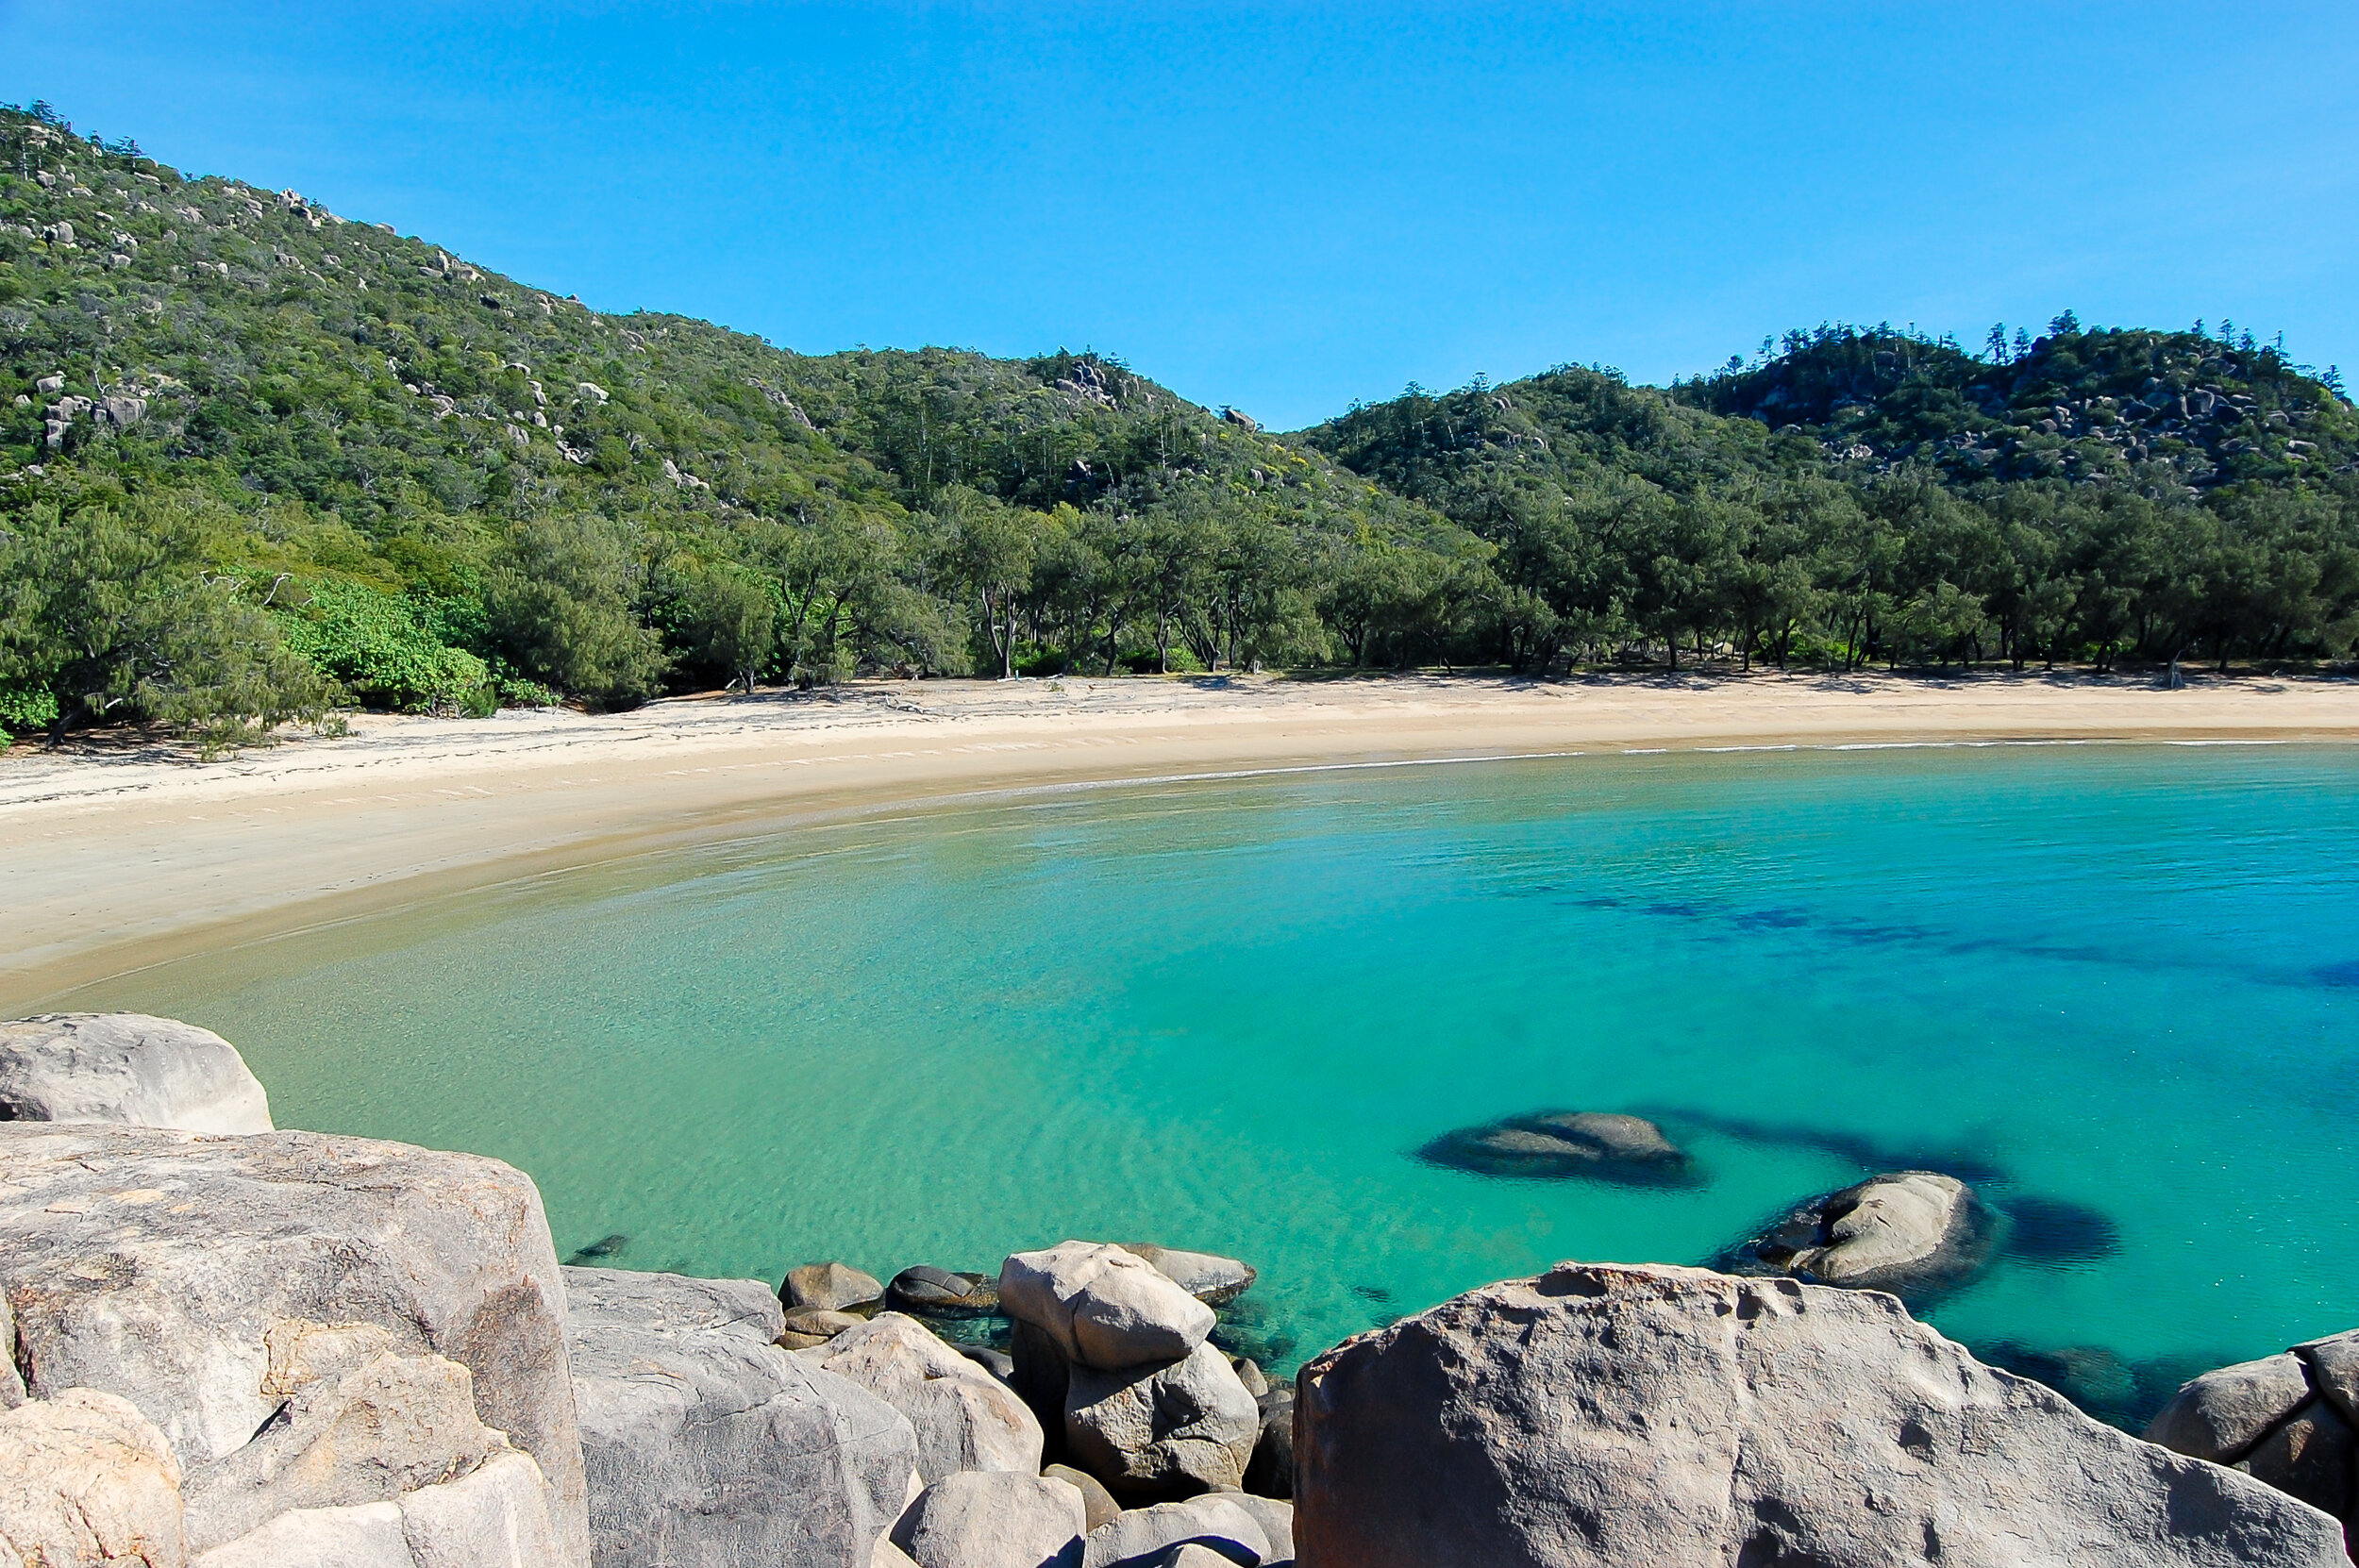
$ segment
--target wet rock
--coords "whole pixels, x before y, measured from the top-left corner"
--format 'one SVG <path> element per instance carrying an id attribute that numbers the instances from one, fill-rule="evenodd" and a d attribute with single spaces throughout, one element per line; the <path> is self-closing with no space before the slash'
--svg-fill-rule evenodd
<path id="1" fill-rule="evenodd" d="M 1199 1543 L 1219 1554 L 1226 1563 L 1253 1568 L 1270 1558 L 1270 1546 L 1256 1518 L 1230 1497 L 1213 1494 L 1190 1500 L 1160 1504 L 1122 1512 L 1115 1519 L 1090 1532 L 1085 1543 L 1083 1568 L 1140 1568 L 1164 1560 L 1165 1554 L 1184 1543 Z"/>
<path id="2" fill-rule="evenodd" d="M 1098 1476 L 1119 1497 L 1181 1497 L 1208 1491 L 1239 1490 L 1261 1428 L 1260 1412 L 1220 1351 L 1205 1343 L 1177 1362 L 1107 1372 L 1081 1365 L 1072 1366 L 1065 1396 L 1063 1427 L 1067 1450 L 1077 1463 Z"/>
<path id="3" fill-rule="evenodd" d="M 979 1274 L 951 1272 L 919 1264 L 899 1272 L 886 1288 L 885 1304 L 893 1310 L 922 1316 L 944 1318 L 969 1318 L 994 1315 L 999 1311 L 996 1283 L 991 1276 Z"/>
<path id="4" fill-rule="evenodd" d="M 1111 1369 L 1163 1362 L 1189 1355 L 1206 1340 L 1215 1321 L 1213 1311 L 1144 1259 L 1117 1246 L 1069 1240 L 1045 1251 L 1013 1254 L 1004 1262 L 997 1286 L 1003 1311 L 1044 1331 L 1069 1360 L 1091 1368 Z"/>
<path id="5" fill-rule="evenodd" d="M 1848 1188 L 1809 1200 L 1767 1230 L 1715 1260 L 1734 1274 L 1781 1274 L 1811 1283 L 1886 1291 L 1916 1300 L 1969 1280 L 1987 1263 L 1995 1239 L 1995 1226 L 1971 1188 L 1955 1177 L 1932 1172 L 1914 1171 L 1880 1175 Z"/>
<path id="6" fill-rule="evenodd" d="M 917 1441 L 906 1418 L 864 1389 L 774 1344 L 782 1317 L 770 1290 L 760 1281 L 714 1281 L 603 1270 L 569 1270 L 574 1379 L 580 1402 L 583 1457 L 590 1482 L 590 1523 L 598 1568 L 729 1568 L 740 1563 L 785 1560 L 858 1564 L 902 1508 L 916 1466 Z"/>
<path id="7" fill-rule="evenodd" d="M 1841 1566 L 1946 1561 L 2169 1565 L 2299 1564 L 2325 1568 L 2343 1560 L 2340 1534 L 2324 1515 L 2230 1470 L 2184 1459 L 2096 1423 L 2041 1386 L 1983 1366 L 1882 1294 L 1669 1268 L 1564 1264 L 1537 1278 L 1491 1286 L 1339 1346 L 1303 1370 L 1295 1537 L 1305 1568 L 1425 1568 L 1438 1561 L 1554 1567 L 1790 1561 Z"/>
<path id="8" fill-rule="evenodd" d="M 1144 1259 L 1205 1305 L 1217 1308 L 1228 1304 L 1249 1289 L 1258 1277 L 1257 1271 L 1242 1261 L 1212 1254 L 1169 1248 L 1148 1243 L 1124 1243 L 1122 1249 Z"/>
<path id="9" fill-rule="evenodd" d="M 1085 1510 L 1080 1493 L 1059 1478 L 994 1473 L 963 1473 L 944 1477 L 921 1493 L 893 1527 L 891 1541 L 921 1568 L 1080 1568 Z"/>
<path id="10" fill-rule="evenodd" d="M 1029 1407 L 1012 1390 L 907 1315 L 888 1311 L 843 1331 L 827 1344 L 805 1354 L 805 1359 L 862 1387 L 898 1410 L 916 1431 L 918 1476 L 927 1484 L 962 1470 L 1037 1475 L 1042 1468 L 1044 1431 Z"/>
<path id="11" fill-rule="evenodd" d="M 828 1261 L 803 1265 L 789 1272 L 778 1290 L 778 1299 L 785 1309 L 812 1309 L 866 1315 L 881 1305 L 883 1288 L 874 1276 L 840 1262 Z"/>
<path id="12" fill-rule="evenodd" d="M 164 1435 L 125 1398 L 76 1387 L 0 1413 L 0 1561 L 41 1568 L 179 1568 L 185 1562 L 179 1471 Z"/>
<path id="13" fill-rule="evenodd" d="M 215 1033 L 176 1021 L 129 1013 L 73 1013 L 0 1023 L 0 1119 L 27 1122 L 117 1123 L 216 1134 L 244 1134 L 272 1131 L 266 1093 L 234 1047 Z"/>
<path id="14" fill-rule="evenodd" d="M 266 1393 L 272 1328 L 290 1321 L 382 1327 L 398 1355 L 443 1358 L 468 1370 L 477 1415 L 539 1461 L 563 1562 L 586 1563 L 588 1538 L 580 1442 L 567 1361 L 563 1288 L 537 1192 L 525 1176 L 494 1160 L 372 1141 L 284 1131 L 226 1138 L 123 1126 L 0 1123 L 0 1278 L 16 1316 L 16 1359 L 36 1397 L 71 1386 L 104 1388 L 129 1400 L 164 1432 L 183 1471 L 192 1474 L 245 1447 L 283 1401 Z"/>
<path id="15" fill-rule="evenodd" d="M 1584 1177 L 1647 1185 L 1677 1185 L 1695 1179 L 1694 1161 L 1650 1121 L 1626 1114 L 1581 1111 L 1543 1111 L 1446 1133 L 1418 1151 L 1421 1158 L 1432 1163 L 1489 1176 L 1537 1177 Z"/>

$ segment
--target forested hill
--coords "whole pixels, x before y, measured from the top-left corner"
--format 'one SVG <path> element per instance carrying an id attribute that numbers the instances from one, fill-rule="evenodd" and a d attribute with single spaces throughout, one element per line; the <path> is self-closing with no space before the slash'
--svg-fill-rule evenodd
<path id="1" fill-rule="evenodd" d="M 1898 661 L 2346 657 L 2359 609 L 2351 406 L 2274 351 L 2204 335 L 2059 330 L 1984 358 L 1892 332 L 1795 334 L 1777 357 L 1660 392 L 1594 370 L 1398 398 L 1289 438 L 1190 404 L 1107 358 L 1062 353 L 1017 361 L 945 349 L 807 356 L 675 315 L 605 315 L 288 192 L 184 176 L 126 142 L 97 142 L 39 106 L 0 114 L 0 726 L 15 732 L 147 717 L 222 739 L 346 703 L 447 711 L 562 697 L 607 706 L 700 684 L 828 681 L 860 671 L 930 673 L 1493 662 L 1546 672 L 1572 660 Z"/>

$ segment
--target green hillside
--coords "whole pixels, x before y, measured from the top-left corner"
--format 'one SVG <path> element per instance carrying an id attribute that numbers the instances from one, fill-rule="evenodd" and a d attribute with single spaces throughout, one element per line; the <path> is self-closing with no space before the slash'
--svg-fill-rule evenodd
<path id="1" fill-rule="evenodd" d="M 1394 399 L 1286 438 L 1190 404 L 1111 359 L 1064 353 L 1010 361 L 950 349 L 804 356 L 680 316 L 602 314 L 290 193 L 182 175 L 126 142 L 97 143 L 42 108 L 0 111 L 0 726 L 16 732 L 146 717 L 221 742 L 350 703 L 446 712 L 560 697 L 604 707 L 711 684 L 829 681 L 862 670 L 928 673 L 1497 662 L 1540 672 L 1597 660 L 1868 662 L 2343 659 L 2359 611 L 2358 416 L 2333 388 L 2267 348 L 2195 334 L 2060 330 L 1984 358 L 1890 331 L 1793 334 L 1777 356 L 1662 392 L 1593 369 Z"/>

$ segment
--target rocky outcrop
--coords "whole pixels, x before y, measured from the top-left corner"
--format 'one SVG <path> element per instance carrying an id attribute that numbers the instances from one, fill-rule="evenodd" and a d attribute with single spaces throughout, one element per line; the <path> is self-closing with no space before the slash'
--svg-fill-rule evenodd
<path id="1" fill-rule="evenodd" d="M 1531 1113 L 1446 1133 L 1417 1151 L 1429 1162 L 1482 1175 L 1531 1177 L 1583 1177 L 1645 1185 L 1678 1185 L 1695 1179 L 1694 1160 L 1648 1120 L 1622 1113 L 1557 1110 Z"/>
<path id="2" fill-rule="evenodd" d="M 2147 1427 L 2145 1437 L 2172 1450 L 2243 1472 L 2344 1521 L 2349 1543 L 2359 1557 L 2359 1329 L 2296 1346 L 2285 1353 L 2217 1369 L 2187 1382 Z"/>
<path id="3" fill-rule="evenodd" d="M 776 1298 L 760 1281 L 713 1281 L 607 1270 L 567 1270 L 574 1384 L 578 1402 L 596 1568 L 729 1568 L 740 1563 L 788 1561 L 811 1568 L 865 1568 L 872 1549 L 909 1496 L 918 1446 L 909 1423 L 888 1405 L 856 1385 L 773 1344 L 782 1318 Z"/>
<path id="4" fill-rule="evenodd" d="M 528 1178 L 496 1160 L 293 1131 L 221 1139 L 142 1127 L 0 1123 L 0 1280 L 16 1321 L 17 1361 L 37 1398 L 80 1385 L 125 1397 L 163 1432 L 199 1506 L 203 1485 L 262 1473 L 301 1403 L 293 1385 L 273 1384 L 273 1336 L 294 1325 L 375 1326 L 371 1345 L 396 1358 L 433 1358 L 466 1370 L 476 1417 L 532 1458 L 545 1480 L 556 1562 L 585 1564 L 589 1539 L 580 1446 L 566 1358 L 563 1290 L 538 1194 Z M 409 1461 L 381 1455 L 358 1461 L 416 1476 Z M 466 1435 L 454 1414 L 443 1431 L 463 1451 Z"/>
<path id="5" fill-rule="evenodd" d="M 1932 1171 L 1888 1173 L 1805 1202 L 1770 1228 L 1715 1260 L 1732 1272 L 1751 1275 L 1781 1274 L 1811 1283 L 1887 1291 L 1916 1300 L 1969 1280 L 1988 1262 L 1996 1237 L 1992 1219 L 1970 1187 L 1954 1177 Z"/>
<path id="6" fill-rule="evenodd" d="M 906 1314 L 887 1312 L 839 1334 L 824 1345 L 802 1353 L 805 1359 L 861 1386 L 899 1411 L 915 1430 L 919 1476 L 927 1484 L 963 1470 L 1038 1475 L 1042 1464 L 1045 1433 L 1032 1412 L 1011 1389 Z"/>
<path id="7" fill-rule="evenodd" d="M 840 1262 L 830 1261 L 802 1265 L 789 1272 L 779 1289 L 778 1298 L 785 1310 L 812 1309 L 867 1315 L 879 1305 L 884 1289 L 874 1276 Z"/>
<path id="8" fill-rule="evenodd" d="M 1003 1264 L 997 1288 L 1003 1311 L 1044 1331 L 1069 1360 L 1094 1368 L 1110 1369 L 1165 1362 L 1186 1356 L 1205 1341 L 1215 1322 L 1213 1311 L 1143 1259 L 1118 1246 L 1069 1240 L 1045 1251 L 1012 1254 Z"/>
<path id="9" fill-rule="evenodd" d="M 1104 1371 L 1080 1365 L 1071 1367 L 1064 1407 L 1064 1433 L 1071 1459 L 1101 1478 L 1117 1496 L 1184 1496 L 1203 1492 L 1240 1489 L 1260 1431 L 1260 1411 L 1219 1350 L 1207 1342 L 1177 1362 Z"/>
<path id="10" fill-rule="evenodd" d="M 1537 1278 L 1492 1286 L 1342 1345 L 1306 1366 L 1301 1377 L 1294 1534 L 1304 1568 L 1423 1568 L 1437 1562 L 1479 1562 L 1492 1568 L 1804 1562 L 1833 1568 L 1926 1561 L 2327 1568 L 2343 1560 L 2339 1530 L 2326 1515 L 2232 1471 L 2186 1459 L 2097 1424 L 2039 1385 L 1983 1366 L 1882 1294 L 1669 1268 L 1564 1264 Z"/>
<path id="11" fill-rule="evenodd" d="M 233 1046 L 214 1033 L 184 1023 L 137 1014 L 72 1013 L 0 1023 L 0 1120 L 59 1123 L 118 1123 L 217 1134 L 248 1134 L 273 1130 L 265 1092 Z"/>
<path id="12" fill-rule="evenodd" d="M 0 1413 L 0 1562 L 42 1568 L 181 1568 L 186 1563 L 179 1470 L 163 1434 L 126 1400 L 102 1392 L 75 1387 Z"/>
<path id="13" fill-rule="evenodd" d="M 1060 1430 L 1068 1460 L 1095 1475 L 1120 1499 L 1175 1498 L 1240 1485 L 1259 1430 L 1258 1410 L 1227 1359 L 1207 1338 L 1215 1319 L 1211 1309 L 1146 1259 L 1119 1246 L 1068 1241 L 1045 1251 L 1010 1256 L 1001 1272 L 998 1296 L 1012 1319 L 1013 1385 L 1043 1420 Z"/>
<path id="14" fill-rule="evenodd" d="M 1069 1484 L 1052 1477 L 990 1473 L 964 1473 L 947 1476 L 929 1487 L 910 1506 L 892 1529 L 891 1542 L 921 1568 L 1081 1568 L 1084 1508 L 1080 1493 Z"/>
<path id="15" fill-rule="evenodd" d="M 1250 1288 L 1258 1277 L 1257 1271 L 1242 1261 L 1212 1254 L 1170 1248 L 1148 1243 L 1123 1243 L 1123 1250 L 1142 1259 L 1208 1307 L 1217 1308 L 1228 1304 Z"/>

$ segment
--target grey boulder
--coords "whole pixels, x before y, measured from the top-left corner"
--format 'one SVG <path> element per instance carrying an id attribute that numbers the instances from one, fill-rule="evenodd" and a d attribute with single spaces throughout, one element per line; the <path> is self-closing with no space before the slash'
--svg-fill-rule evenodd
<path id="1" fill-rule="evenodd" d="M 778 1294 L 785 1309 L 808 1309 L 864 1315 L 878 1306 L 884 1289 L 873 1276 L 840 1262 L 828 1261 L 801 1265 L 787 1274 Z"/>
<path id="2" fill-rule="evenodd" d="M 1254 1568 L 1272 1559 L 1271 1546 L 1258 1520 L 1232 1497 L 1211 1494 L 1195 1499 L 1159 1504 L 1122 1512 L 1114 1520 L 1091 1531 L 1085 1543 L 1083 1568 L 1137 1568 L 1159 1560 L 1182 1543 L 1193 1543 L 1209 1547 L 1232 1565 Z"/>
<path id="3" fill-rule="evenodd" d="M 1753 1275 L 1780 1274 L 1813 1283 L 1880 1290 L 1913 1296 L 1960 1284 L 1987 1263 L 1995 1237 L 1991 1219 L 1971 1188 L 1955 1177 L 1932 1171 L 1886 1173 L 1805 1202 L 1766 1231 L 1719 1259 L 1733 1272 Z"/>
<path id="4" fill-rule="evenodd" d="M 71 1013 L 0 1023 L 0 1120 L 59 1123 L 117 1123 L 216 1134 L 247 1134 L 272 1131 L 266 1093 L 235 1048 L 213 1032 L 176 1021 L 131 1013 Z"/>
<path id="5" fill-rule="evenodd" d="M 183 1471 L 192 1474 L 245 1447 L 286 1401 L 268 1392 L 271 1330 L 287 1323 L 378 1326 L 398 1355 L 440 1357 L 467 1369 L 477 1416 L 535 1460 L 552 1493 L 547 1507 L 564 1563 L 587 1562 L 588 1538 L 580 1443 L 566 1359 L 564 1293 L 539 1196 L 528 1177 L 495 1160 L 364 1140 L 286 1131 L 226 1139 L 142 1127 L 0 1123 L 0 1279 L 16 1321 L 17 1360 L 35 1397 L 74 1386 L 100 1388 L 126 1398 L 164 1432 Z"/>
<path id="6" fill-rule="evenodd" d="M 1085 1531 L 1093 1532 L 1123 1512 L 1120 1506 L 1096 1477 L 1083 1471 L 1061 1464 L 1052 1464 L 1043 1467 L 1043 1476 L 1064 1480 L 1078 1489 L 1083 1496 L 1085 1512 Z"/>
<path id="7" fill-rule="evenodd" d="M 805 1359 L 861 1386 L 899 1411 L 916 1431 L 918 1475 L 927 1484 L 962 1470 L 1039 1474 L 1042 1462 L 1045 1432 L 1031 1411 L 1011 1389 L 906 1314 L 888 1312 L 844 1331 L 820 1347 L 803 1352 Z"/>
<path id="8" fill-rule="evenodd" d="M 1891 1296 L 1664 1267 L 1564 1264 L 1537 1278 L 1496 1284 L 1341 1345 L 1303 1369 L 1296 1481 L 1296 1541 L 1304 1568 L 1425 1568 L 1444 1561 L 1552 1568 L 1791 1562 L 1843 1568 L 1927 1561 L 2221 1568 L 2241 1563 L 2325 1568 L 2344 1561 L 2339 1531 L 2326 1515 L 2227 1469 L 2183 1458 L 2093 1422 L 2043 1386 L 1988 1368 L 1909 1316 Z"/>
<path id="9" fill-rule="evenodd" d="M 2359 1544 L 2359 1338 L 2358 1330 L 2297 1346 L 2289 1352 L 2214 1370 L 2184 1384 L 2146 1430 L 2147 1439 L 2183 1454 L 2234 1468 L 2341 1519 L 2353 1544 Z"/>
<path id="10" fill-rule="evenodd" d="M 42 1568 L 80 1568 L 83 1564 L 127 1568 L 180 1568 L 185 1561 L 179 1471 L 164 1436 L 127 1401 L 107 1393 L 76 1388 L 0 1413 L 0 1562 Z"/>
<path id="11" fill-rule="evenodd" d="M 1213 1311 L 1145 1259 L 1115 1245 L 1068 1241 L 1046 1250 L 1011 1255 L 1003 1264 L 997 1287 L 1002 1311 L 1045 1332 L 1070 1361 L 1105 1370 L 1172 1360 L 1186 1356 L 1204 1343 L 1215 1322 Z"/>
<path id="12" fill-rule="evenodd" d="M 567 1269 L 573 1366 L 591 1502 L 590 1525 L 597 1568 L 730 1568 L 739 1563 L 789 1561 L 811 1568 L 862 1568 L 910 1494 L 917 1441 L 905 1418 L 866 1391 L 774 1344 L 780 1311 L 768 1288 L 759 1281 L 714 1281 L 608 1270 Z"/>
<path id="13" fill-rule="evenodd" d="M 893 1526 L 891 1542 L 921 1568 L 1080 1568 L 1085 1513 L 1081 1493 L 1071 1485 L 1052 1477 L 973 1472 L 948 1476 L 924 1490 Z"/>
<path id="14" fill-rule="evenodd" d="M 1256 1269 L 1239 1260 L 1213 1254 L 1164 1247 L 1149 1243 L 1124 1243 L 1122 1249 L 1145 1260 L 1208 1307 L 1224 1306 L 1247 1291 L 1259 1277 Z"/>
<path id="15" fill-rule="evenodd" d="M 1209 1491 L 1239 1490 L 1260 1431 L 1260 1410 L 1219 1349 L 1205 1342 L 1181 1359 L 1159 1366 L 1103 1371 L 1078 1365 L 1071 1368 L 1065 1395 L 1063 1426 L 1067 1448 L 1075 1461 L 1100 1478 L 1117 1497 L 1183 1497 Z"/>
<path id="16" fill-rule="evenodd" d="M 791 1350 L 802 1350 L 823 1345 L 840 1334 L 858 1327 L 869 1321 L 866 1317 L 845 1312 L 813 1308 L 796 1308 L 785 1313 L 775 1343 Z"/>
<path id="17" fill-rule="evenodd" d="M 992 1315 L 1000 1310 L 995 1281 L 989 1276 L 943 1270 L 926 1265 L 917 1265 L 900 1271 L 886 1287 L 885 1301 L 890 1309 L 916 1315 L 945 1318 L 969 1318 Z"/>
<path id="18" fill-rule="evenodd" d="M 546 1488 L 529 1458 L 510 1450 L 462 1479 L 410 1493 L 395 1502 L 294 1510 L 276 1515 L 259 1528 L 192 1559 L 191 1568 L 536 1568 L 562 1558 L 541 1503 Z"/>

